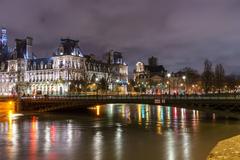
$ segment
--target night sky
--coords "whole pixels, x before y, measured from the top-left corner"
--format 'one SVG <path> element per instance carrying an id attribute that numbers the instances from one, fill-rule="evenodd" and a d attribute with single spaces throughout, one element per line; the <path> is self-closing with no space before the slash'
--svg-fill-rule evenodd
<path id="1" fill-rule="evenodd" d="M 41 57 L 50 56 L 54 50 L 58 47 L 59 39 L 69 37 L 80 41 L 79 45 L 85 55 L 92 53 L 101 58 L 103 54 L 110 49 L 117 50 L 123 52 L 126 60 L 130 67 L 129 71 L 131 72 L 137 61 L 147 62 L 147 58 L 152 55 L 158 58 L 159 64 L 163 64 L 169 71 L 176 71 L 186 66 L 190 66 L 201 71 L 203 67 L 203 61 L 208 57 L 214 64 L 222 63 L 228 73 L 239 73 L 240 63 L 240 0 L 0 0 L 0 26 L 8 28 L 10 43 L 11 47 L 15 38 L 23 38 L 26 36 L 30 36 L 34 38 L 34 52 Z"/>

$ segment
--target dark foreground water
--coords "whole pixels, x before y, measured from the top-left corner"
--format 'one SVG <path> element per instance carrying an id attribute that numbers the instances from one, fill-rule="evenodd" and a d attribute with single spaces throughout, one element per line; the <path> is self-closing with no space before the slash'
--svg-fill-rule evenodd
<path id="1" fill-rule="evenodd" d="M 14 159 L 25 160 L 86 160 L 160 160 L 200 160 L 205 159 L 212 148 L 218 141 L 235 135 L 240 133 L 240 124 L 238 120 L 232 120 L 220 117 L 216 114 L 199 112 L 195 110 L 188 110 L 180 108 L 144 105 L 136 105 L 121 104 L 117 105 L 96 106 L 82 112 L 64 113 L 53 113 L 33 115 L 21 115 L 15 114 L 9 109 L 3 109 L 5 105 L 0 106 L 0 160 Z"/>

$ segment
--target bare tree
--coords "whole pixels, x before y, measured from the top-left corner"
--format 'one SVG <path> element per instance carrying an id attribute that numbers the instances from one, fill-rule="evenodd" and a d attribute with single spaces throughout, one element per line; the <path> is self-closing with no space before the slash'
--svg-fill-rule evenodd
<path id="1" fill-rule="evenodd" d="M 234 91 L 236 90 L 237 83 L 238 79 L 236 75 L 232 74 L 228 75 L 226 77 L 226 85 L 229 90 Z"/>
<path id="2" fill-rule="evenodd" d="M 195 83 L 199 82 L 200 78 L 200 76 L 197 70 L 195 70 L 189 67 L 186 67 L 181 70 L 179 71 L 183 73 L 181 74 L 183 74 L 187 77 L 186 81 L 187 79 L 187 84 L 190 85 L 197 84 Z"/>
<path id="3" fill-rule="evenodd" d="M 219 93 L 221 93 L 222 88 L 223 89 L 225 81 L 225 72 L 223 66 L 221 64 L 217 64 L 215 68 L 214 81 L 214 85 L 218 92 Z"/>
<path id="4" fill-rule="evenodd" d="M 214 74 L 212 70 L 212 64 L 209 60 L 205 60 L 204 65 L 204 70 L 202 74 L 202 85 L 205 93 L 207 94 L 212 88 L 213 84 L 213 80 Z"/>

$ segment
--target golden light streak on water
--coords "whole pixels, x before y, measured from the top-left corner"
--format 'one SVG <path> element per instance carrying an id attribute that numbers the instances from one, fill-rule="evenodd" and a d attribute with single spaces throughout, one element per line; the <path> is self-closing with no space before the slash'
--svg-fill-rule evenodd
<path id="1" fill-rule="evenodd" d="M 142 121 L 141 112 L 141 104 L 138 104 L 137 108 L 138 112 L 138 122 L 140 125 Z"/>
<path id="2" fill-rule="evenodd" d="M 10 110 L 8 112 L 8 118 L 9 122 L 11 122 L 13 117 L 13 112 L 14 111 Z"/>
<path id="3" fill-rule="evenodd" d="M 157 108 L 157 121 L 160 122 L 161 122 L 161 106 L 158 105 Z"/>
<path id="4" fill-rule="evenodd" d="M 17 140 L 18 138 L 18 132 L 17 125 L 14 120 L 16 118 L 13 110 L 9 110 L 7 114 L 7 116 L 8 122 L 6 122 L 8 125 L 7 139 L 12 145 L 11 149 L 10 147 L 8 152 L 12 154 L 9 154 L 9 158 L 12 159 L 16 159 L 16 153 L 18 146 Z M 12 103 L 8 105 L 13 105 L 13 103 Z"/>
<path id="5" fill-rule="evenodd" d="M 161 123 L 158 123 L 157 126 L 157 133 L 158 135 L 162 135 L 162 127 Z"/>
<path id="6" fill-rule="evenodd" d="M 100 106 L 98 104 L 96 107 L 96 115 L 99 116 L 100 116 Z"/>

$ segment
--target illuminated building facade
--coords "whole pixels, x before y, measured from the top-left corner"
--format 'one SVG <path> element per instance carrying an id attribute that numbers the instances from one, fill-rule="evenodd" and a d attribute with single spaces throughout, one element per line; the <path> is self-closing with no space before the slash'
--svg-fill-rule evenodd
<path id="1" fill-rule="evenodd" d="M 137 62 L 136 67 L 136 69 L 134 71 L 134 80 L 140 83 L 143 82 L 151 81 L 151 80 L 155 82 L 161 82 L 165 76 L 167 72 L 163 66 L 157 64 L 157 58 L 153 57 L 152 57 L 148 59 L 148 65 L 146 65 L 142 62 Z"/>
<path id="2" fill-rule="evenodd" d="M 186 86 L 186 78 L 185 73 L 178 72 L 176 73 L 167 73 L 167 71 L 162 65 L 158 65 L 157 60 L 157 58 L 153 57 L 152 57 L 148 59 L 148 65 L 146 65 L 142 62 L 137 62 L 136 67 L 134 71 L 134 79 L 139 89 L 140 87 L 140 92 L 143 92 L 151 94 L 164 94 L 181 95 L 186 94 L 187 87 Z"/>
<path id="3" fill-rule="evenodd" d="M 136 67 L 134 71 L 134 80 L 139 87 L 142 88 L 140 92 L 148 92 L 152 94 L 155 93 L 162 93 L 165 88 L 166 88 L 164 83 L 167 72 L 163 66 L 157 64 L 157 59 L 158 58 L 152 57 L 148 59 L 148 65 L 147 65 L 142 62 L 138 62 L 136 63 Z"/>
<path id="4" fill-rule="evenodd" d="M 8 47 L 8 43 L 7 32 L 8 31 L 4 28 L 1 29 L 0 40 L 0 60 L 2 61 L 7 59 Z"/>
<path id="5" fill-rule="evenodd" d="M 16 46 L 13 51 L 8 53 L 7 59 L 1 59 L 0 78 L 0 95 L 35 95 L 39 94 L 44 95 L 65 95 L 71 93 L 75 93 L 81 89 L 81 81 L 86 81 L 86 83 L 92 82 L 96 83 L 104 77 L 109 85 L 109 89 L 112 89 L 112 87 L 118 85 L 122 87 L 124 92 L 126 91 L 128 78 L 128 69 L 126 64 L 121 59 L 121 63 L 114 63 L 103 62 L 95 59 L 93 56 L 83 55 L 78 45 L 78 41 L 70 39 L 61 39 L 61 42 L 57 50 L 55 51 L 53 56 L 49 58 L 36 58 L 32 50 L 33 39 L 29 37 L 25 39 L 16 39 Z M 111 68 L 114 68 L 115 75 L 111 73 Z"/>

